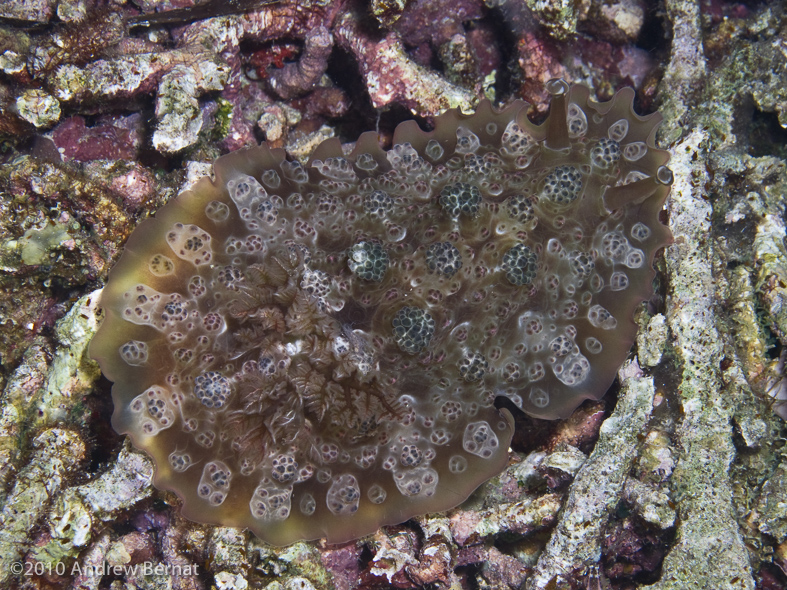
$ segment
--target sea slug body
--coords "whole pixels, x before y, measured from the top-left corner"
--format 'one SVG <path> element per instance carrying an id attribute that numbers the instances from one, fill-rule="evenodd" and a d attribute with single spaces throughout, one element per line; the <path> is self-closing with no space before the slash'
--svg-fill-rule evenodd
<path id="1" fill-rule="evenodd" d="M 341 543 L 421 513 L 450 509 L 505 466 L 514 423 L 510 412 L 493 407 L 496 396 L 505 396 L 530 415 L 549 419 L 567 417 L 582 400 L 604 395 L 635 338 L 634 309 L 652 293 L 653 255 L 672 238 L 658 217 L 671 185 L 667 153 L 653 146 L 659 114 L 639 118 L 632 110 L 633 90 L 623 89 L 605 104 L 592 101 L 587 88 L 553 80 L 550 116 L 538 127 L 527 120 L 527 105 L 518 100 L 498 111 L 485 101 L 469 117 L 452 109 L 436 119 L 434 132 L 423 132 L 412 120 L 397 127 L 390 151 L 382 150 L 374 133 L 362 134 L 349 156 L 334 139 L 319 146 L 306 166 L 285 159 L 284 152 L 265 145 L 232 153 L 216 160 L 213 180 L 203 179 L 135 229 L 101 296 L 106 317 L 89 350 L 113 384 L 114 427 L 156 460 L 156 486 L 175 491 L 183 501 L 183 515 L 196 521 L 246 527 L 274 545 L 323 537 Z"/>

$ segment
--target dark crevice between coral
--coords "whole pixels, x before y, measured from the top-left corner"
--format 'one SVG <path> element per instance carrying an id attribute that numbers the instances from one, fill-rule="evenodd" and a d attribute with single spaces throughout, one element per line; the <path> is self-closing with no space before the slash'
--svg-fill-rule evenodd
<path id="1" fill-rule="evenodd" d="M 454 571 L 465 583 L 462 587 L 470 590 L 480 590 L 480 586 L 477 580 L 481 577 L 483 566 L 483 562 L 476 562 L 456 567 Z"/>
<path id="2" fill-rule="evenodd" d="M 56 151 L 49 150 L 47 144 L 51 144 L 51 141 L 36 134 L 33 129 L 27 128 L 12 136 L 4 139 L 0 153 L 0 164 L 5 164 L 22 155 L 31 155 L 34 157 L 39 157 L 43 155 L 42 159 L 48 161 L 59 161 L 59 155 Z"/>
<path id="3" fill-rule="evenodd" d="M 755 109 L 752 114 L 750 123 L 746 126 L 749 132 L 748 142 L 751 146 L 749 152 L 752 157 L 770 156 L 782 159 L 787 159 L 787 130 L 781 125 L 777 114 L 773 112 L 766 112 Z"/>
<path id="4" fill-rule="evenodd" d="M 758 584 L 757 588 L 761 590 L 783 590 L 787 589 L 787 576 L 784 571 L 775 564 L 771 563 L 765 563 L 759 570 L 756 575 Z"/>
<path id="5" fill-rule="evenodd" d="M 201 20 L 223 16 L 241 14 L 261 9 L 266 6 L 279 3 L 281 0 L 208 0 L 197 5 L 173 9 L 131 17 L 126 20 L 129 27 L 151 27 L 171 25 L 180 26 Z"/>
<path id="6" fill-rule="evenodd" d="M 359 571 L 368 571 L 371 567 L 376 553 L 369 542 L 364 542 L 359 556 Z"/>
<path id="7" fill-rule="evenodd" d="M 669 45 L 668 41 L 670 34 L 666 21 L 665 7 L 663 1 L 650 3 L 646 12 L 645 20 L 634 45 L 636 47 L 657 55 L 660 58 L 667 55 L 669 49 Z M 659 61 L 664 62 L 661 58 Z"/>
<path id="8" fill-rule="evenodd" d="M 521 410 L 507 397 L 499 396 L 495 399 L 494 406 L 499 409 L 505 408 L 514 416 L 515 424 L 515 432 L 510 446 L 515 452 L 526 455 L 535 450 L 542 448 L 543 443 L 555 432 L 558 422 L 530 417 Z"/>
<path id="9" fill-rule="evenodd" d="M 335 123 L 341 141 L 348 141 L 359 136 L 361 132 L 378 129 L 379 123 L 379 113 L 373 106 L 362 77 L 358 75 L 359 67 L 354 57 L 343 49 L 337 46 L 333 51 L 328 61 L 327 73 L 333 82 L 346 93 L 350 100 L 349 108 L 345 116 Z"/>
<path id="10" fill-rule="evenodd" d="M 646 51 L 656 64 L 662 64 L 667 63 L 671 46 L 671 33 L 666 17 L 664 3 L 660 1 L 650 5 L 646 11 L 644 23 L 635 42 L 633 47 Z M 647 74 L 638 87 L 634 106 L 637 113 L 643 114 L 652 112 L 658 109 L 656 102 L 656 96 L 664 71 L 662 65 L 658 65 Z"/>
<path id="11" fill-rule="evenodd" d="M 494 85 L 495 101 L 501 104 L 505 103 L 512 99 L 517 91 L 513 72 L 505 64 L 516 64 L 517 54 L 516 46 L 517 37 L 506 24 L 497 7 L 490 10 L 482 21 L 494 31 L 497 42 L 497 48 L 500 52 L 500 66 L 497 71 Z"/>
<path id="12" fill-rule="evenodd" d="M 392 137 L 393 130 L 401 119 L 390 122 L 388 114 L 383 121 L 384 113 L 374 107 L 358 62 L 352 54 L 337 43 L 334 47 L 329 58 L 326 73 L 336 86 L 345 92 L 349 101 L 349 107 L 344 115 L 333 123 L 339 137 L 343 143 L 355 140 L 361 133 L 372 130 L 381 133 L 383 137 Z M 383 39 L 384 33 L 375 19 L 367 12 L 358 15 L 357 30 L 378 39 Z M 403 112 L 407 112 L 405 108 L 399 107 Z"/>
<path id="13" fill-rule="evenodd" d="M 683 417 L 683 410 L 677 392 L 680 385 L 683 368 L 671 348 L 667 347 L 663 354 L 661 361 L 657 366 L 651 369 L 656 395 L 659 402 L 654 408 L 648 427 L 649 430 L 660 430 L 670 435 L 674 434 L 674 429 Z"/>
<path id="14" fill-rule="evenodd" d="M 116 458 L 123 444 L 125 437 L 116 433 L 111 426 L 111 418 L 113 410 L 113 404 L 111 396 L 111 383 L 102 375 L 96 383 L 92 394 L 86 397 L 80 412 L 80 419 L 86 432 L 91 434 L 91 443 L 88 450 L 88 463 L 86 471 L 90 473 L 97 473 Z"/>
<path id="15" fill-rule="evenodd" d="M 602 551 L 601 562 L 604 574 L 608 578 L 613 589 L 621 589 L 638 588 L 655 583 L 660 579 L 664 559 L 676 536 L 676 527 L 662 530 L 649 526 L 633 514 L 627 504 L 619 502 L 612 519 L 608 525 L 606 534 L 602 542 Z"/>
<path id="16" fill-rule="evenodd" d="M 511 444 L 511 449 L 524 456 L 536 451 L 547 451 L 555 440 L 559 439 L 559 432 L 563 421 L 546 420 L 528 416 L 506 397 L 500 396 L 495 399 L 495 407 L 499 409 L 504 408 L 511 412 L 515 420 L 515 431 Z M 619 382 L 616 378 L 606 393 L 601 399 L 605 419 L 613 411 L 616 405 L 620 388 Z M 572 417 L 580 417 L 593 411 L 593 406 L 598 404 L 599 400 L 586 400 L 573 412 Z M 579 450 L 586 454 L 592 453 L 597 437 L 597 433 L 591 437 L 582 437 L 578 444 Z"/>
<path id="17" fill-rule="evenodd" d="M 385 150 L 390 148 L 394 130 L 399 123 L 414 118 L 408 109 L 396 103 L 384 109 L 374 108 L 362 77 L 358 75 L 359 67 L 354 57 L 339 47 L 335 47 L 328 64 L 327 73 L 337 86 L 345 91 L 350 100 L 349 108 L 346 114 L 333 123 L 342 142 L 350 141 L 358 137 L 361 133 L 372 130 L 378 133 L 381 144 Z M 418 121 L 422 128 L 428 128 L 422 119 Z"/>
<path id="18" fill-rule="evenodd" d="M 778 338 L 776 334 L 772 331 L 770 327 L 766 327 L 767 331 L 768 341 L 772 342 L 772 346 L 767 349 L 766 354 L 770 360 L 775 360 L 781 357 L 783 349 L 783 344 Z"/>

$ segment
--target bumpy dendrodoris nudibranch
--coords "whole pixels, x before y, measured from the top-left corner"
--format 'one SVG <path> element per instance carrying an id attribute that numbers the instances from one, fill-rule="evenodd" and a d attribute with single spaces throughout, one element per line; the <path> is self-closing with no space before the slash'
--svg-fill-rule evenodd
<path id="1" fill-rule="evenodd" d="M 325 536 L 329 542 L 344 542 L 421 513 L 450 509 L 505 466 L 514 423 L 509 412 L 493 407 L 495 396 L 505 396 L 530 415 L 552 419 L 568 416 L 583 399 L 603 396 L 628 352 L 637 331 L 632 318 L 636 306 L 651 295 L 654 253 L 672 238 L 658 218 L 671 183 L 667 152 L 653 147 L 659 114 L 639 118 L 632 110 L 633 90 L 623 88 L 609 103 L 592 102 L 587 88 L 551 81 L 552 106 L 547 122 L 537 127 L 526 118 L 527 104 L 517 100 L 498 112 L 486 101 L 469 117 L 452 110 L 437 118 L 434 132 L 423 132 L 413 120 L 397 126 L 391 150 L 380 149 L 375 133 L 364 133 L 347 156 L 336 138 L 320 145 L 306 166 L 285 159 L 284 151 L 263 145 L 217 159 L 214 180 L 203 179 L 136 228 L 102 295 L 105 319 L 89 350 L 113 384 L 114 427 L 151 455 L 157 464 L 155 484 L 182 497 L 184 516 L 197 521 L 245 527 L 274 545 Z"/>

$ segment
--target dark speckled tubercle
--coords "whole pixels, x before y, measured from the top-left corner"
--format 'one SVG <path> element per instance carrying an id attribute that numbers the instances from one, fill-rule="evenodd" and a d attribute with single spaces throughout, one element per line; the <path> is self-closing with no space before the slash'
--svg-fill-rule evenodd
<path id="1" fill-rule="evenodd" d="M 635 338 L 634 308 L 651 294 L 654 252 L 671 241 L 670 231 L 657 220 L 671 183 L 666 152 L 654 148 L 653 138 L 660 116 L 639 117 L 632 110 L 633 92 L 624 89 L 606 104 L 590 101 L 588 88 L 554 82 L 552 111 L 546 123 L 536 127 L 526 117 L 527 104 L 517 101 L 498 111 L 485 101 L 471 117 L 452 110 L 437 118 L 434 132 L 422 132 L 412 120 L 397 127 L 391 151 L 381 150 L 373 133 L 362 134 L 350 156 L 344 156 L 338 139 L 323 143 L 304 167 L 265 145 L 218 158 L 213 181 L 205 178 L 137 228 L 101 297 L 107 316 L 90 349 L 113 384 L 114 426 L 156 459 L 156 485 L 176 492 L 183 500 L 183 515 L 196 521 L 246 527 L 275 545 L 320 537 L 339 543 L 425 512 L 450 509 L 505 466 L 513 428 L 512 415 L 493 406 L 494 397 L 506 396 L 532 416 L 566 418 L 583 399 L 602 397 Z"/>

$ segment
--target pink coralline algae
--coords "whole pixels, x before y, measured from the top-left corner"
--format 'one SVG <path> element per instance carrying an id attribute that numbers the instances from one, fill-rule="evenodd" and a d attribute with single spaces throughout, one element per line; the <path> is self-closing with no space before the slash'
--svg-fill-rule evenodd
<path id="1" fill-rule="evenodd" d="M 155 458 L 155 484 L 181 496 L 184 516 L 196 521 L 246 527 L 274 545 L 322 537 L 336 544 L 421 513 L 450 509 L 505 466 L 514 423 L 510 412 L 492 405 L 502 395 L 532 416 L 554 419 L 568 416 L 584 399 L 602 397 L 635 339 L 634 309 L 652 293 L 653 257 L 672 237 L 658 218 L 672 181 L 667 152 L 653 147 L 659 114 L 639 118 L 632 110 L 633 90 L 623 88 L 610 102 L 594 103 L 587 88 L 553 80 L 551 114 L 540 127 L 527 120 L 527 104 L 518 100 L 498 111 L 484 101 L 470 117 L 453 109 L 436 118 L 434 132 L 423 132 L 412 120 L 397 127 L 390 151 L 382 150 L 374 133 L 364 133 L 347 156 L 336 138 L 321 144 L 305 167 L 264 144 L 217 159 L 214 180 L 204 179 L 137 227 L 102 294 L 105 320 L 90 350 L 114 385 L 114 427 Z"/>
<path id="2" fill-rule="evenodd" d="M 102 159 L 119 159 L 130 160 L 135 158 L 142 136 L 140 128 L 141 116 L 132 116 L 122 120 L 109 120 L 89 128 L 87 128 L 83 117 L 75 116 L 64 121 L 53 130 L 52 139 L 65 158 L 86 161 Z"/>

